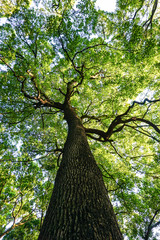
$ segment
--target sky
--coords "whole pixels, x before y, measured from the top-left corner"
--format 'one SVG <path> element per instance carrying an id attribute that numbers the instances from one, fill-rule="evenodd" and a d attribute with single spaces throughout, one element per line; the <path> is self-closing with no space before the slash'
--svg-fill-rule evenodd
<path id="1" fill-rule="evenodd" d="M 97 0 L 96 3 L 97 8 L 98 7 L 102 10 L 108 11 L 109 12 L 113 12 L 115 9 L 116 4 L 116 0 Z"/>

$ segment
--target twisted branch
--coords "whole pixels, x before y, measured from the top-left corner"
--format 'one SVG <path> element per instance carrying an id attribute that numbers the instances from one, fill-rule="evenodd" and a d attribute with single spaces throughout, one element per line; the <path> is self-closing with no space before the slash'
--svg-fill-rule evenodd
<path id="1" fill-rule="evenodd" d="M 120 132 L 126 125 L 124 124 L 131 122 L 142 122 L 147 123 L 147 125 L 152 127 L 157 133 L 160 133 L 160 129 L 155 124 L 148 120 L 143 118 L 135 117 L 131 117 L 127 119 L 123 119 L 124 115 L 125 117 L 135 105 L 136 104 L 143 105 L 147 102 L 151 103 L 155 103 L 159 101 L 160 101 L 160 99 L 154 100 L 150 100 L 146 98 L 143 102 L 134 101 L 131 106 L 129 106 L 127 110 L 122 114 L 118 115 L 111 123 L 106 132 L 105 131 L 91 128 L 85 128 L 85 130 L 88 136 L 92 138 L 93 139 L 97 140 L 102 141 L 102 137 L 103 138 L 103 142 L 111 141 L 110 138 L 115 132 Z M 97 138 L 93 136 L 89 135 L 88 135 L 89 133 L 98 135 L 99 137 Z M 117 126 L 122 124 L 123 125 L 116 129 Z M 159 141 L 156 139 L 155 139 L 155 140 Z M 149 136 L 148 134 L 147 136 Z"/>

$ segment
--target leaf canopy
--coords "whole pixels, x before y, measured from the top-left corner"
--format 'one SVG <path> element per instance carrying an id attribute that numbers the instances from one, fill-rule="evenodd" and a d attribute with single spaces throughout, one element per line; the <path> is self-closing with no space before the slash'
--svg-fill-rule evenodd
<path id="1" fill-rule="evenodd" d="M 0 224 L 0 232 L 1 236 L 5 235 L 4 239 L 13 239 L 20 235 L 25 239 L 37 238 L 51 193 L 55 176 L 60 162 L 67 131 L 67 125 L 63 118 L 62 104 L 64 103 L 68 84 L 73 83 L 73 90 L 70 97 L 71 103 L 82 120 L 88 136 L 89 142 L 98 164 L 101 169 L 122 230 L 128 239 L 135 239 L 144 238 L 149 230 L 150 239 L 159 239 L 153 235 L 153 229 L 157 227 L 160 215 L 160 158 L 159 137 L 160 101 L 159 97 L 160 81 L 160 63 L 159 8 L 158 1 L 117 1 L 117 7 L 114 13 L 106 12 L 95 8 L 95 1 L 87 0 L 74 1 L 70 0 L 56 1 L 42 0 L 44 1 L 32 1 L 32 5 L 27 1 L 13 3 L 12 10 L 6 7 L 1 15 L 8 17 L 5 23 L 1 25 L 1 43 L 0 58 L 1 62 L 0 107 L 1 131 L 0 164 L 0 207 L 1 211 Z"/>

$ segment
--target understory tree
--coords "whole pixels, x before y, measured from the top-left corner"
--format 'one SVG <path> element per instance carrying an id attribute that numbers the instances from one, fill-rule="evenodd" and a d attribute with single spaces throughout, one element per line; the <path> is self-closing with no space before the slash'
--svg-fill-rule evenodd
<path id="1" fill-rule="evenodd" d="M 1 13 L 2 19 L 1 29 L 0 72 L 0 136 L 0 237 L 6 240 L 16 239 L 61 240 L 101 240 L 142 239 L 146 240 L 151 239 L 158 240 L 158 229 L 160 222 L 160 152 L 159 144 L 160 123 L 160 38 L 159 33 L 160 29 L 159 18 L 160 12 L 157 0 L 117 1 L 117 6 L 114 13 L 106 12 L 95 7 L 95 1 L 87 0 L 74 1 L 70 0 L 44 0 L 40 1 L 18 1 Z"/>

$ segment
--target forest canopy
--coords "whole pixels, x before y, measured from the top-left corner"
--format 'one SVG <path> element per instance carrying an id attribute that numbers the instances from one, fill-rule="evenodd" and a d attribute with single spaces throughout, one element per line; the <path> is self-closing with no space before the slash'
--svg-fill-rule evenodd
<path id="1" fill-rule="evenodd" d="M 17 239 L 37 239 L 51 196 L 56 174 L 61 162 L 64 145 L 67 135 L 67 124 L 64 118 L 64 103 L 68 100 L 83 124 L 91 150 L 102 173 L 121 231 L 126 239 L 146 239 L 159 240 L 158 230 L 160 226 L 160 87 L 160 10 L 158 0 L 141 0 L 127 1 L 117 0 L 116 8 L 114 12 L 103 11 L 95 7 L 95 1 L 89 0 L 56 0 L 11 1 L 1 1 L 2 10 L 0 13 L 2 21 L 1 27 L 0 70 L 0 181 L 0 237 L 6 240 Z"/>

